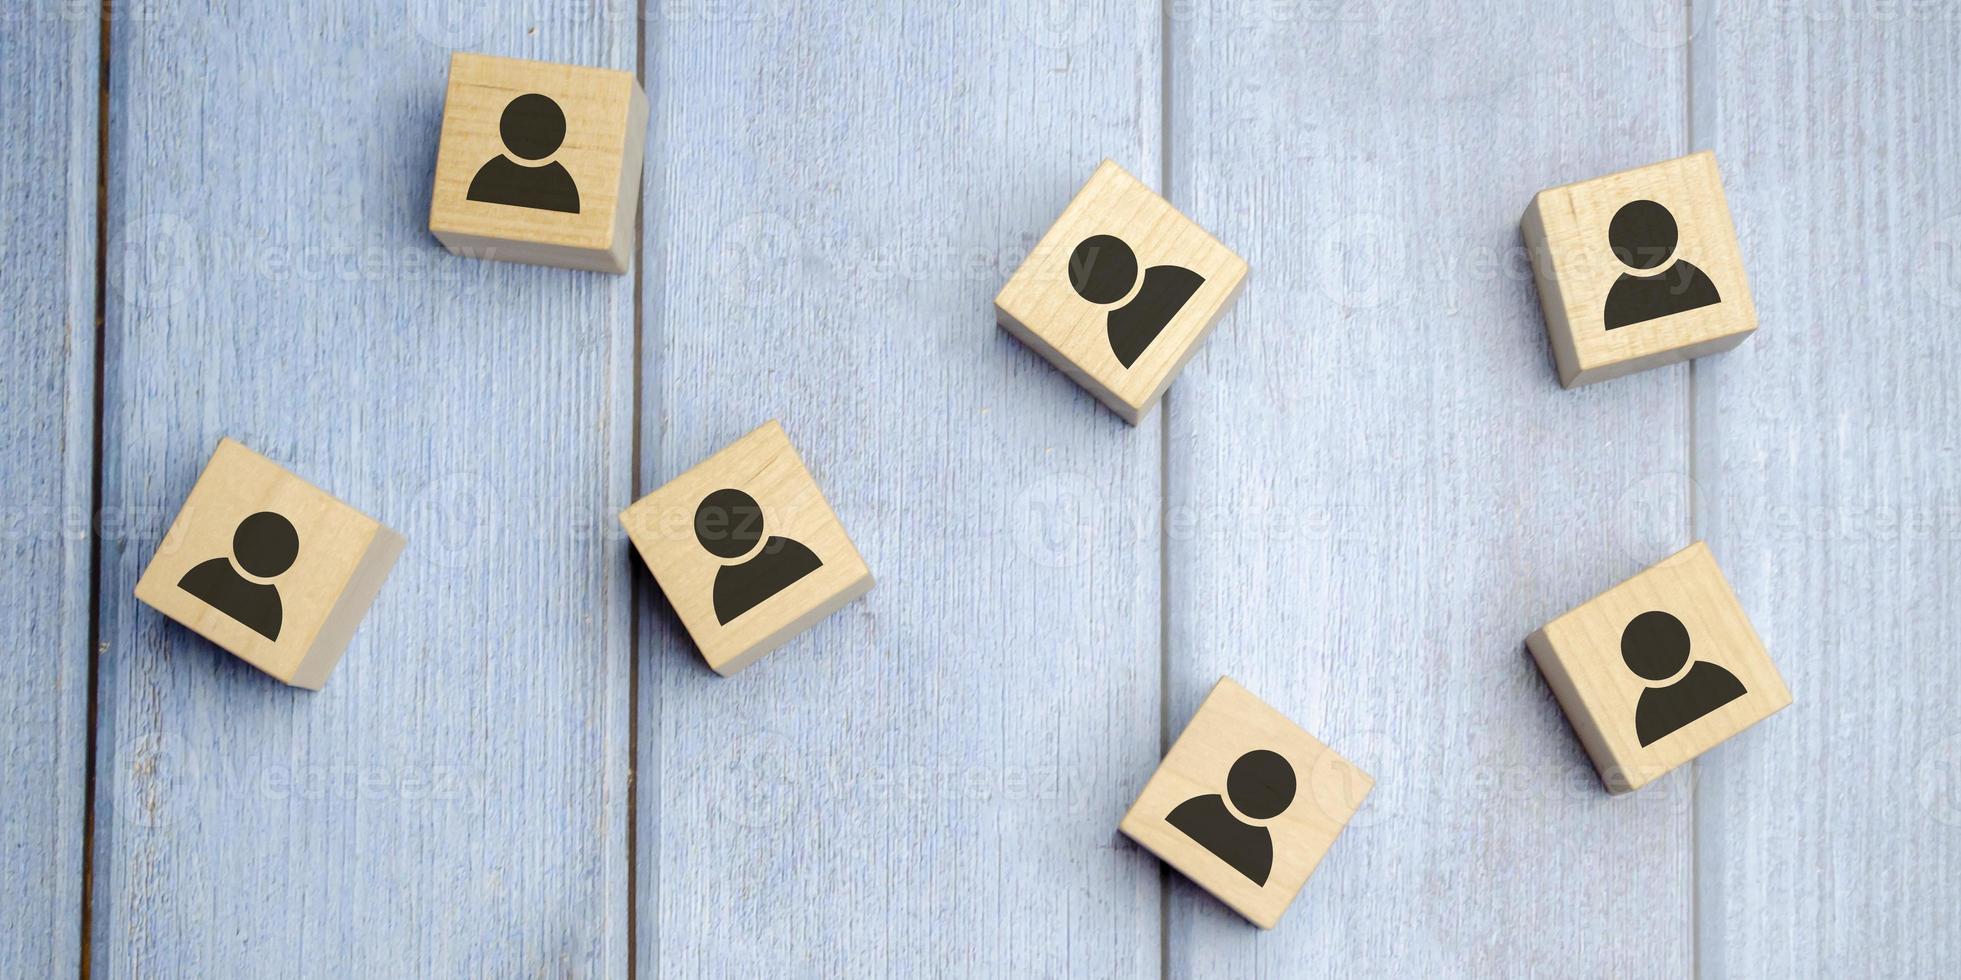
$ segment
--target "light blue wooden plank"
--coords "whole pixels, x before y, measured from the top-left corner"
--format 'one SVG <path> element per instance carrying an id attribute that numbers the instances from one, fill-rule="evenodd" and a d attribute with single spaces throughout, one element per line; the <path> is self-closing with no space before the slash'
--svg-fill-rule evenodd
<path id="1" fill-rule="evenodd" d="M 0 358 L 0 441 L 8 460 L 0 468 L 0 549 L 7 572 L 0 584 L 0 790 L 0 976 L 70 975 L 80 969 L 89 675 L 90 514 L 94 466 L 96 233 L 100 22 L 93 5 L 35 2 L 0 15 L 0 91 L 8 92 L 6 139 L 0 147 L 0 301 L 8 325 L 4 356 Z"/>
<path id="2" fill-rule="evenodd" d="M 1961 337 L 1961 118 L 1961 14 L 1947 4 L 1797 5 L 1781 17 L 1719 4 L 1701 21 L 1693 45 L 1695 141 L 1719 156 L 1762 326 L 1737 352 L 1697 363 L 1695 382 L 1700 523 L 1793 693 L 1795 705 L 1745 736 L 1716 749 L 1701 762 L 1697 827 L 1701 969 L 1704 976 L 1943 975 L 1961 963 L 1961 720 L 1954 708 L 1961 615 Z"/>
<path id="3" fill-rule="evenodd" d="M 634 279 L 449 258 L 425 231 L 449 46 L 630 69 L 637 59 L 638 23 L 510 0 L 495 4 L 404 6 L 185 5 L 114 20 L 109 222 L 112 265 L 107 333 L 105 500 L 168 521 L 220 435 L 232 435 L 406 534 L 410 544 L 330 683 L 318 695 L 283 687 L 130 598 L 162 524 L 104 551 L 92 967 L 99 976 L 619 975 L 628 961 L 627 815 L 630 741 L 630 578 L 612 512 L 631 491 Z"/>
<path id="4" fill-rule="evenodd" d="M 867 597 L 731 680 L 710 674 L 644 571 L 638 840 L 639 971 L 672 976 L 1155 975 L 1159 959 L 1159 867 L 1117 839 L 1115 824 L 1156 759 L 1159 704 L 1159 420 L 1131 429 L 994 326 L 991 297 L 1104 155 L 1150 175 L 1159 169 L 1159 16 L 1155 6 L 1102 2 L 1052 15 L 1047 5 L 761 4 L 730 17 L 674 16 L 649 23 L 647 68 L 658 136 L 646 241 L 642 490 L 658 485 L 770 417 L 781 417 L 880 582 Z"/>
<path id="5" fill-rule="evenodd" d="M 1686 541 L 1686 368 L 1665 369 L 1570 393 L 1558 387 L 1516 221 L 1536 190 L 1675 155 L 1683 149 L 1684 60 L 1679 48 L 1649 46 L 1636 25 L 1564 3 L 1371 5 L 1172 8 L 1171 200 L 1247 256 L 1252 269 L 1242 302 L 1170 393 L 1168 507 L 1174 518 L 1169 548 L 1168 720 L 1175 735 L 1218 675 L 1229 674 L 1377 777 L 1377 788 L 1276 931 L 1263 934 L 1175 875 L 1169 899 L 1171 976 L 1544 975 L 1684 976 L 1692 964 L 1690 782 L 1680 773 L 1629 799 L 1608 799 L 1521 642 L 1530 630 Z"/>

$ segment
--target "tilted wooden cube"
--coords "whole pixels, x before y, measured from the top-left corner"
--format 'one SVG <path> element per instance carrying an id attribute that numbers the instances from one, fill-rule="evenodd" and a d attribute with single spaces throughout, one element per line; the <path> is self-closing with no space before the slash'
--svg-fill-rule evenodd
<path id="1" fill-rule="evenodd" d="M 1705 152 L 1539 192 L 1521 219 L 1521 232 L 1530 255 L 1553 354 L 1562 384 L 1569 388 L 1735 348 L 1757 328 L 1757 318 L 1714 154 Z"/>
<path id="2" fill-rule="evenodd" d="M 1638 789 L 1792 703 L 1791 695 L 1706 545 L 1699 541 L 1552 621 L 1527 639 L 1527 645 L 1609 791 L 1618 794 Z"/>
<path id="3" fill-rule="evenodd" d="M 633 249 L 649 109 L 646 95 L 633 73 L 457 52 L 452 57 L 431 203 L 430 230 L 451 252 L 481 258 L 618 273 L 627 271 Z"/>
<path id="4" fill-rule="evenodd" d="M 630 539 L 712 669 L 723 675 L 733 674 L 871 589 L 873 577 L 779 423 L 772 420 L 640 500 L 620 515 Z"/>
<path id="5" fill-rule="evenodd" d="M 136 598 L 263 671 L 291 685 L 316 690 L 325 684 L 405 545 L 402 536 L 230 438 L 222 439 L 134 589 Z"/>
<path id="6" fill-rule="evenodd" d="M 1227 677 L 1220 678 L 1120 823 L 1120 830 L 1261 928 L 1273 928 L 1373 787 L 1374 779 Z"/>
<path id="7" fill-rule="evenodd" d="M 1238 295 L 1248 271 L 1245 261 L 1112 161 L 1103 162 L 996 296 L 997 322 L 1134 425 L 1148 413 Z"/>

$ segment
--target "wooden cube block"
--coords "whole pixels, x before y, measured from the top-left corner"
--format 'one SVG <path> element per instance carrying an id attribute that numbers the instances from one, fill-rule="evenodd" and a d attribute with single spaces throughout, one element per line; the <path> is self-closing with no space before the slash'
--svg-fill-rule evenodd
<path id="1" fill-rule="evenodd" d="M 634 240 L 649 109 L 647 97 L 632 73 L 465 53 L 452 55 L 430 214 L 430 230 L 451 252 L 483 258 L 618 273 L 627 271 Z"/>
<path id="2" fill-rule="evenodd" d="M 1790 704 L 1791 696 L 1706 545 L 1699 541 L 1556 619 L 1527 638 L 1528 647 L 1610 792 L 1618 794 L 1636 790 Z"/>
<path id="3" fill-rule="evenodd" d="M 1714 155 L 1705 152 L 1539 192 L 1522 217 L 1521 230 L 1531 258 L 1552 349 L 1562 384 L 1568 388 L 1731 349 L 1756 330 L 1757 318 Z"/>
<path id="4" fill-rule="evenodd" d="M 779 423 L 772 420 L 630 506 L 620 517 L 634 545 L 712 669 L 725 676 L 733 674 L 872 588 L 873 577 Z"/>
<path id="5" fill-rule="evenodd" d="M 404 547 L 405 538 L 228 437 L 222 439 L 133 591 L 139 600 L 286 684 L 316 690 L 324 685 Z"/>
<path id="6" fill-rule="evenodd" d="M 1372 778 L 1227 677 L 1220 678 L 1120 823 L 1120 830 L 1261 928 L 1273 928 L 1374 785 Z"/>
<path id="7" fill-rule="evenodd" d="M 1063 371 L 1133 425 L 1141 421 L 1237 297 L 1247 272 L 1246 262 L 1116 164 L 1105 159 L 995 298 L 998 323 Z"/>

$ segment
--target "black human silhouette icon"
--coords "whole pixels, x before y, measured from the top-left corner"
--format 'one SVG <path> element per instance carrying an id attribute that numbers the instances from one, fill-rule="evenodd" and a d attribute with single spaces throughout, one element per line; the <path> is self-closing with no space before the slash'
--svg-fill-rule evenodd
<path id="1" fill-rule="evenodd" d="M 1720 303 L 1718 288 L 1704 272 L 1686 260 L 1677 260 L 1668 269 L 1645 277 L 1623 272 L 1610 290 L 1605 303 L 1604 328 L 1609 330 Z M 1608 237 L 1612 250 L 1621 263 L 1638 270 L 1653 269 L 1668 261 L 1674 252 L 1680 236 L 1677 223 L 1665 206 L 1650 200 L 1635 200 L 1621 207 L 1609 224 Z"/>
<path id="2" fill-rule="evenodd" d="M 1272 835 L 1266 827 L 1248 823 L 1235 815 L 1218 793 L 1191 798 L 1172 810 L 1166 821 L 1258 885 L 1265 886 L 1270 873 L 1273 859 Z M 1288 808 L 1296 792 L 1296 777 L 1292 766 L 1278 753 L 1263 749 L 1246 752 L 1235 761 L 1227 776 L 1227 792 L 1234 810 L 1254 820 L 1269 820 Z"/>
<path id="3" fill-rule="evenodd" d="M 1636 730 L 1641 746 L 1647 746 L 1747 693 L 1745 687 L 1730 671 L 1712 662 L 1698 661 L 1675 683 L 1645 689 L 1637 701 Z M 1639 614 L 1625 627 L 1621 641 L 1622 658 L 1631 671 L 1649 681 L 1664 681 L 1678 673 L 1690 659 L 1691 641 L 1685 626 L 1674 616 L 1661 610 Z"/>
<path id="4" fill-rule="evenodd" d="M 1113 352 L 1123 367 L 1130 367 L 1206 280 L 1190 269 L 1164 264 L 1145 269 L 1140 287 L 1130 302 L 1108 313 L 1107 334 Z M 1111 305 L 1130 295 L 1138 280 L 1138 260 L 1132 249 L 1122 240 L 1112 235 L 1096 235 L 1082 241 L 1070 256 L 1068 270 L 1072 286 L 1081 297 L 1097 305 Z"/>
<path id="5" fill-rule="evenodd" d="M 524 165 L 503 154 L 485 163 L 476 174 L 467 193 L 468 200 L 550 211 L 580 213 L 580 199 L 576 183 L 562 164 Z M 518 96 L 505 106 L 500 122 L 500 136 L 510 153 L 527 160 L 542 160 L 559 150 L 566 133 L 566 119 L 558 104 L 545 95 L 533 93 Z"/>
<path id="6" fill-rule="evenodd" d="M 720 489 L 706 496 L 698 506 L 695 516 L 695 535 L 704 549 L 723 559 L 736 559 L 755 552 L 748 560 L 719 568 L 713 585 L 713 605 L 720 623 L 726 624 L 821 567 L 823 562 L 806 546 L 787 537 L 769 536 L 758 550 L 756 544 L 763 539 L 764 518 L 760 507 L 751 495 L 736 489 Z"/>
<path id="7" fill-rule="evenodd" d="M 200 563 L 183 576 L 178 584 L 181 589 L 268 639 L 278 640 L 284 613 L 277 588 L 269 583 L 254 582 L 247 578 L 270 579 L 287 572 L 297 558 L 299 545 L 297 533 L 290 521 L 274 512 L 259 512 L 244 518 L 234 532 L 231 557 L 216 557 Z"/>

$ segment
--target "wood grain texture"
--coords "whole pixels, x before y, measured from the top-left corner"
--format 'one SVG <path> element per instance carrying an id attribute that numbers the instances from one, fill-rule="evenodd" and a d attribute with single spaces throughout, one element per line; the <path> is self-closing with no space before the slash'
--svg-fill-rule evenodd
<path id="1" fill-rule="evenodd" d="M 1239 294 L 1247 272 L 1245 262 L 1114 161 L 1104 160 L 993 300 L 1000 324 L 1132 424 L 1151 410 Z M 1163 323 L 1145 323 L 1149 310 L 1162 310 Z M 1111 291 L 1090 301 L 1084 290 Z"/>
<path id="2" fill-rule="evenodd" d="M 630 578 L 613 515 L 631 491 L 633 280 L 448 257 L 425 228 L 449 47 L 629 68 L 638 56 L 635 23 L 538 15 L 539 7 L 512 0 L 489 5 L 374 6 L 169 5 L 113 20 L 110 116 L 110 296 L 106 343 L 104 497 L 110 507 L 159 516 L 155 529 L 104 545 L 91 970 L 97 976 L 616 975 L 627 969 Z M 137 574 L 218 437 L 229 434 L 405 534 L 409 546 L 324 692 L 283 688 L 130 597 Z"/>
<path id="3" fill-rule="evenodd" d="M 69 0 L 36 0 L 0 15 L 0 67 L 16 137 L 0 145 L 0 294 L 15 326 L 0 365 L 0 540 L 13 572 L 0 587 L 0 976 L 74 975 L 80 963 L 90 616 L 100 616 L 90 975 L 624 975 L 915 974 L 1154 976 L 1329 975 L 1937 975 L 1961 960 L 1961 735 L 1952 696 L 1959 689 L 1961 174 L 1961 21 L 1943 4 L 1448 4 L 892 5 L 575 3 L 117 4 L 110 50 L 105 456 L 92 461 L 98 18 Z M 425 230 L 447 58 L 456 48 L 642 70 L 653 106 L 640 272 L 625 279 L 449 258 Z M 1561 392 L 1514 222 L 1535 191 L 1694 149 L 1717 152 L 1763 328 L 1736 352 Z M 411 543 L 326 692 L 288 691 L 135 602 L 129 591 L 218 435 L 233 435 L 404 532 Z M 1707 536 L 1797 704 L 1632 797 L 1608 799 L 1521 643 L 1531 629 L 1692 540 Z M 1099 159 L 1112 156 L 1250 261 L 1248 289 L 1154 415 L 1134 431 L 994 325 L 989 300 Z M 710 674 L 626 543 L 616 511 L 765 419 L 781 416 L 881 585 L 739 678 Z M 1168 740 L 1226 672 L 1379 780 L 1278 931 L 1261 933 L 1114 831 Z M 102 477 L 101 585 L 91 609 L 87 526 L 93 465 Z"/>
<path id="4" fill-rule="evenodd" d="M 619 516 L 637 554 L 710 668 L 727 677 L 801 634 L 874 586 L 873 576 L 780 423 L 772 419 L 635 502 Z M 729 502 L 729 491 L 747 495 L 741 502 Z M 711 542 L 734 552 L 707 550 Z"/>
<path id="5" fill-rule="evenodd" d="M 0 309 L 6 310 L 6 340 L 0 362 L 0 441 L 7 459 L 0 467 L 0 548 L 7 574 L 0 578 L 0 829 L 0 976 L 72 975 L 79 967 L 84 849 L 89 672 L 90 521 L 94 414 L 97 160 L 100 22 L 92 5 L 37 2 L 11 7 L 0 21 L 0 91 L 8 92 L 7 137 L 0 150 Z"/>
<path id="6" fill-rule="evenodd" d="M 726 17 L 678 14 L 649 23 L 647 87 L 656 104 L 646 245 L 642 489 L 657 486 L 770 417 L 780 417 L 881 584 L 736 679 L 710 674 L 649 581 L 642 580 L 643 653 L 638 760 L 638 969 L 643 975 L 974 976 L 1154 975 L 1159 965 L 1159 864 L 1116 836 L 1117 819 L 1157 763 L 1160 557 L 1156 529 L 1161 433 L 1155 418 L 1133 429 L 995 325 L 990 299 L 1100 160 L 1107 156 L 1147 174 L 1159 168 L 1158 13 L 1153 6 L 1105 1 L 1055 12 L 1043 5 L 760 4 Z"/>
<path id="7" fill-rule="evenodd" d="M 1790 705 L 1791 695 L 1705 542 L 1698 542 L 1563 614 L 1527 638 L 1527 646 L 1610 793 L 1633 792 Z"/>
<path id="8" fill-rule="evenodd" d="M 1374 779 L 1229 678 L 1220 678 L 1178 736 L 1120 823 L 1120 831 L 1263 929 L 1273 929 L 1373 787 Z M 1232 832 L 1244 817 L 1257 821 L 1257 832 L 1240 837 Z"/>
<path id="9" fill-rule="evenodd" d="M 287 684 L 318 690 L 330 675 L 406 543 L 397 532 L 236 441 L 224 437 L 219 442 L 132 591 L 137 600 Z M 266 522 L 278 518 L 292 542 L 281 569 L 247 566 L 239 542 L 253 535 L 264 541 Z M 251 583 L 239 571 L 266 579 L 273 602 L 252 602 L 252 591 L 212 588 L 213 581 Z"/>
<path id="10" fill-rule="evenodd" d="M 1377 779 L 1376 789 L 1298 897 L 1283 928 L 1260 934 L 1184 880 L 1172 881 L 1168 974 L 1180 977 L 1526 974 L 1678 977 L 1692 966 L 1689 784 L 1679 771 L 1629 799 L 1609 799 L 1523 646 L 1524 637 L 1548 619 L 1686 544 L 1686 371 L 1677 365 L 1576 392 L 1559 389 L 1516 219 L 1537 190 L 1681 154 L 1684 61 L 1680 50 L 1636 44 L 1606 15 L 1560 3 L 1270 8 L 1247 15 L 1200 6 L 1171 16 L 1170 200 L 1243 253 L 1253 268 L 1242 300 L 1169 396 L 1169 717 L 1186 718 L 1218 675 L 1229 674 Z"/>
<path id="11" fill-rule="evenodd" d="M 613 68 L 542 62 L 459 52 L 450 61 L 429 228 L 454 254 L 614 273 L 629 272 L 636 247 L 649 103 L 633 72 Z M 559 143 L 523 149 L 544 155 L 523 158 L 506 142 L 504 118 L 508 108 L 526 96 L 543 96 L 559 111 Z M 554 167 L 567 185 L 559 199 L 542 204 L 533 194 L 548 183 Z M 505 193 L 532 206 L 515 206 L 497 198 Z"/>
<path id="12" fill-rule="evenodd" d="M 1563 384 L 1569 387 L 1602 382 L 1639 371 L 1730 350 L 1755 331 L 1757 320 L 1715 157 L 1706 151 L 1541 191 L 1521 219 L 1521 236 L 1533 260 L 1540 303 Z M 1677 239 L 1616 244 L 1611 230 L 1636 203 L 1660 207 L 1673 224 Z M 1643 285 L 1662 287 L 1675 302 L 1673 313 L 1631 312 Z M 1636 261 L 1662 265 L 1657 271 L 1636 273 L 1615 251 L 1624 246 Z M 1682 309 L 1684 301 L 1705 304 Z"/>
<path id="13" fill-rule="evenodd" d="M 1961 415 L 1961 167 L 1960 12 L 1951 5 L 1803 5 L 1773 11 L 1716 4 L 1694 39 L 1694 140 L 1720 157 L 1764 327 L 1739 350 L 1694 366 L 1699 523 L 1797 700 L 1793 707 L 1699 761 L 1697 852 L 1701 970 L 1705 976 L 1938 975 L 1961 963 L 1961 874 L 1961 719 L 1954 698 L 1961 685 Z"/>

